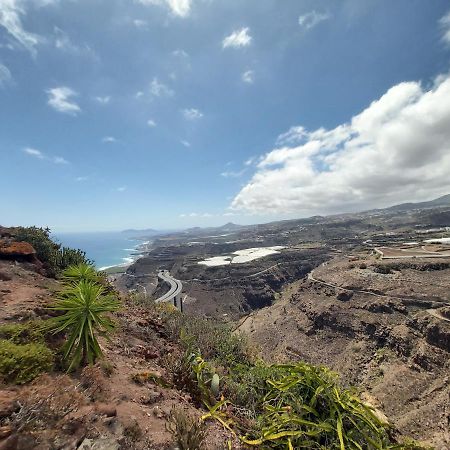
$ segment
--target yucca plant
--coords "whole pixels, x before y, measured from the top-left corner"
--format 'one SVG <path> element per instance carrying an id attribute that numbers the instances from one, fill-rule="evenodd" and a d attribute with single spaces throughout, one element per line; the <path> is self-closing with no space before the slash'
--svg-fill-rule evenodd
<path id="1" fill-rule="evenodd" d="M 81 264 L 72 265 L 65 269 L 62 274 L 63 278 L 66 282 L 77 282 L 82 280 L 87 281 L 97 282 L 101 281 L 101 277 L 93 265 L 85 263 L 79 263 Z"/>
<path id="2" fill-rule="evenodd" d="M 52 319 L 52 326 L 54 333 L 61 332 L 69 333 L 68 339 L 63 348 L 64 358 L 70 360 L 68 370 L 78 367 L 80 363 L 90 364 L 103 355 L 97 339 L 97 335 L 107 335 L 112 332 L 115 326 L 108 313 L 118 310 L 120 304 L 116 297 L 109 295 L 105 295 L 104 287 L 91 281 L 81 280 L 69 286 L 61 293 L 59 298 L 50 309 L 64 313 Z"/>

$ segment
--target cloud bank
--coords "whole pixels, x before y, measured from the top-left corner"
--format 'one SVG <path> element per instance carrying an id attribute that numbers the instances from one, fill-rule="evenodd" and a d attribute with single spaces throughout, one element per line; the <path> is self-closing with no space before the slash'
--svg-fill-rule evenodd
<path id="1" fill-rule="evenodd" d="M 450 192 L 450 75 L 438 77 L 430 89 L 426 90 L 417 82 L 405 82 L 392 87 L 378 100 L 348 122 L 329 130 L 321 128 L 311 132 L 301 126 L 293 127 L 277 139 L 277 147 L 260 158 L 254 175 L 235 197 L 232 203 L 232 208 L 258 214 L 294 214 L 301 215 L 350 211 L 390 205 L 401 201 L 427 199 Z"/>

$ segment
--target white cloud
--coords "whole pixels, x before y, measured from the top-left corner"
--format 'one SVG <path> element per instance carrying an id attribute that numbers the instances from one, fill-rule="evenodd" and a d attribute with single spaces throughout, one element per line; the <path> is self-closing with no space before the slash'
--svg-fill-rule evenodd
<path id="1" fill-rule="evenodd" d="M 156 127 L 156 123 L 153 119 L 149 119 L 147 122 L 147 125 L 150 127 Z"/>
<path id="2" fill-rule="evenodd" d="M 126 191 L 127 187 L 125 186 L 121 186 L 117 188 L 116 191 L 118 192 L 122 192 Z"/>
<path id="3" fill-rule="evenodd" d="M 417 82 L 400 83 L 387 91 L 382 97 L 348 122 L 329 130 L 321 128 L 308 133 L 303 127 L 295 127 L 279 137 L 278 143 L 283 146 L 274 149 L 263 156 L 258 164 L 256 173 L 234 198 L 231 207 L 255 213 L 295 214 L 300 215 L 349 211 L 385 206 L 399 202 L 429 199 L 449 192 L 450 154 L 450 75 L 439 77 L 431 89 L 427 91 Z"/>
<path id="4" fill-rule="evenodd" d="M 95 52 L 89 45 L 85 44 L 81 45 L 77 45 L 71 41 L 67 33 L 63 30 L 56 26 L 54 28 L 55 39 L 54 42 L 55 48 L 63 52 L 67 53 L 71 53 L 76 55 L 92 57 L 98 60 L 98 58 Z"/>
<path id="5" fill-rule="evenodd" d="M 173 56 L 183 59 L 189 58 L 189 54 L 185 51 L 181 49 L 176 49 L 178 50 L 174 50 L 172 53 Z"/>
<path id="6" fill-rule="evenodd" d="M 62 86 L 50 89 L 46 91 L 48 95 L 48 103 L 51 107 L 60 112 L 75 115 L 81 111 L 80 106 L 71 99 L 78 95 L 75 91 L 70 88 Z"/>
<path id="7" fill-rule="evenodd" d="M 0 26 L 4 27 L 11 36 L 22 46 L 26 49 L 34 56 L 37 53 L 35 48 L 41 39 L 38 35 L 28 32 L 24 28 L 20 17 L 26 14 L 24 2 L 20 0 L 0 0 Z"/>
<path id="8" fill-rule="evenodd" d="M 442 37 L 443 41 L 450 45 L 450 10 L 449 10 L 446 15 L 445 15 L 440 19 L 439 23 L 442 29 L 443 34 Z"/>
<path id="9" fill-rule="evenodd" d="M 70 163 L 64 158 L 60 156 L 56 156 L 52 158 L 52 161 L 56 164 L 61 164 L 65 165 Z"/>
<path id="10" fill-rule="evenodd" d="M 26 154 L 39 159 L 44 159 L 44 154 L 40 151 L 36 149 L 28 147 L 23 149 L 24 153 L 26 153 Z"/>
<path id="11" fill-rule="evenodd" d="M 79 182 L 83 182 L 88 180 L 88 177 L 86 176 L 79 176 L 75 178 L 75 181 Z"/>
<path id="12" fill-rule="evenodd" d="M 320 13 L 314 10 L 312 11 L 300 16 L 299 17 L 298 21 L 300 26 L 307 30 L 311 29 L 320 23 L 321 22 L 330 19 L 331 17 L 329 13 Z"/>
<path id="13" fill-rule="evenodd" d="M 61 164 L 65 165 L 70 163 L 66 159 L 60 156 L 54 156 L 52 157 L 48 156 L 41 151 L 37 149 L 29 147 L 27 147 L 23 149 L 24 153 L 30 156 L 38 159 L 50 161 L 55 164 Z"/>
<path id="14" fill-rule="evenodd" d="M 242 176 L 246 171 L 246 169 L 245 168 L 240 171 L 225 171 L 221 173 L 221 176 L 227 178 L 238 178 Z"/>
<path id="15" fill-rule="evenodd" d="M 137 0 L 137 2 L 146 5 L 164 5 L 169 8 L 173 15 L 181 17 L 186 17 L 189 15 L 192 1 L 190 0 Z"/>
<path id="16" fill-rule="evenodd" d="M 4 86 L 12 81 L 12 76 L 10 70 L 4 65 L 0 63 L 0 87 Z"/>
<path id="17" fill-rule="evenodd" d="M 117 142 L 117 139 L 115 137 L 111 136 L 106 136 L 102 138 L 102 142 L 105 143 L 113 143 Z"/>
<path id="18" fill-rule="evenodd" d="M 183 146 L 187 147 L 191 147 L 191 145 L 188 141 L 182 140 L 180 142 Z"/>
<path id="19" fill-rule="evenodd" d="M 257 161 L 258 157 L 254 156 L 253 156 L 249 158 L 244 162 L 245 167 L 246 166 L 250 166 L 252 165 Z"/>
<path id="20" fill-rule="evenodd" d="M 200 213 L 192 212 L 190 213 L 184 213 L 179 215 L 180 218 L 209 218 L 214 217 L 214 214 L 209 213 L 205 212 L 206 213 Z"/>
<path id="21" fill-rule="evenodd" d="M 252 38 L 249 34 L 249 28 L 247 27 L 241 28 L 243 29 L 233 31 L 232 33 L 224 38 L 222 42 L 222 47 L 225 48 L 229 47 L 236 48 L 245 47 L 251 44 Z"/>
<path id="22" fill-rule="evenodd" d="M 160 82 L 155 76 L 150 84 L 149 93 L 150 91 L 151 96 L 156 97 L 170 97 L 174 95 L 174 91 L 168 87 L 168 86 L 161 82 Z"/>
<path id="23" fill-rule="evenodd" d="M 251 84 L 254 82 L 254 71 L 252 70 L 246 70 L 242 75 L 242 81 L 246 83 Z"/>
<path id="24" fill-rule="evenodd" d="M 136 28 L 146 28 L 148 25 L 147 21 L 139 19 L 135 19 L 134 21 L 133 19 L 133 24 L 134 24 Z"/>
<path id="25" fill-rule="evenodd" d="M 103 105 L 108 104 L 110 102 L 111 98 L 110 96 L 97 96 L 93 98 L 99 103 Z"/>
<path id="26" fill-rule="evenodd" d="M 203 113 L 197 109 L 193 108 L 186 108 L 188 109 L 183 109 L 182 112 L 183 115 L 186 120 L 195 120 L 199 119 L 203 117 Z"/>

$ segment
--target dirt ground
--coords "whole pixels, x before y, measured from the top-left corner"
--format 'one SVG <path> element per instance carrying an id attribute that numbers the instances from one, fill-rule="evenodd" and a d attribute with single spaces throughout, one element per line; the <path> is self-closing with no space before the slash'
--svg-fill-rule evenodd
<path id="1" fill-rule="evenodd" d="M 0 450 L 23 450 L 78 449 L 82 450 L 149 449 L 172 449 L 173 438 L 166 427 L 173 408 L 182 409 L 192 417 L 197 418 L 206 412 L 196 408 L 188 394 L 161 384 L 160 380 L 170 380 L 161 361 L 167 355 L 180 350 L 165 338 L 161 322 L 155 314 L 125 299 L 122 307 L 116 318 L 119 328 L 110 341 L 102 340 L 101 345 L 105 358 L 98 364 L 70 374 L 59 371 L 42 375 L 28 385 L 18 386 L 0 384 Z M 0 260 L 0 292 L 2 304 L 0 311 L 0 323 L 12 323 L 48 316 L 45 309 L 61 286 L 56 280 L 46 278 L 33 271 L 31 265 Z M 219 449 L 231 438 L 216 422 L 207 422 L 207 448 Z M 233 448 L 240 448 L 236 441 Z"/>

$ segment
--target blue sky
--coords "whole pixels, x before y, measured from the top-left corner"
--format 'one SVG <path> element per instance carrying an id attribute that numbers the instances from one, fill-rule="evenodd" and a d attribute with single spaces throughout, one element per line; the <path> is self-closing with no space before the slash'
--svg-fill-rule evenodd
<path id="1" fill-rule="evenodd" d="M 216 225 L 228 222 L 249 223 L 378 207 L 409 200 L 422 200 L 449 193 L 450 153 L 450 5 L 448 0 L 322 0 L 0 0 L 0 189 L 3 194 L 0 225 L 47 225 L 56 230 L 112 230 L 132 227 L 175 228 Z"/>

